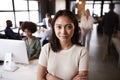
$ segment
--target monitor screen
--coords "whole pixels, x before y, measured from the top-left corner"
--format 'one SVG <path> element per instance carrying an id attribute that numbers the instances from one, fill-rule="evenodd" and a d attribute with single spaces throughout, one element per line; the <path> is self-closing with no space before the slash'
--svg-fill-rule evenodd
<path id="1" fill-rule="evenodd" d="M 29 60 L 28 59 L 26 46 L 24 41 L 20 40 L 16 40 L 6 39 L 0 39 L 0 60 L 3 60 L 3 62 L 5 58 L 5 54 L 8 53 L 12 53 L 13 57 L 13 61 L 17 63 L 28 64 L 29 64 Z"/>

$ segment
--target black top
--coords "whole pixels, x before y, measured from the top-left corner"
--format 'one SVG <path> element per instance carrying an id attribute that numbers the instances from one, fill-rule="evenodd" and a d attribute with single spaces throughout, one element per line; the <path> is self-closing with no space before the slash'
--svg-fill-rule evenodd
<path id="1" fill-rule="evenodd" d="M 13 32 L 13 31 L 10 27 L 6 27 L 5 32 L 6 37 L 9 39 L 20 39 L 20 37 L 19 33 L 17 33 Z"/>
<path id="2" fill-rule="evenodd" d="M 118 14 L 114 13 L 116 12 L 110 11 L 103 17 L 103 29 L 104 33 L 106 33 L 108 35 L 112 35 L 114 32 L 115 31 L 118 29 L 119 25 L 119 18 Z"/>

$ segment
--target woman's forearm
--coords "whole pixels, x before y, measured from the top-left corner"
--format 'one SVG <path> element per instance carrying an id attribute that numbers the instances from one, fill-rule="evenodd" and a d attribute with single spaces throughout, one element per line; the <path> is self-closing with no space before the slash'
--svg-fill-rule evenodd
<path id="1" fill-rule="evenodd" d="M 37 79 L 38 80 L 47 80 L 46 77 L 42 77 L 45 75 L 39 75 L 39 74 L 38 72 Z"/>
<path id="2" fill-rule="evenodd" d="M 44 67 L 40 65 L 38 66 L 37 79 L 38 80 L 47 80 L 46 77 L 46 67 Z"/>
<path id="3" fill-rule="evenodd" d="M 76 75 L 75 74 L 75 78 L 74 76 L 72 80 L 88 80 L 88 71 L 78 71 L 80 72 Z"/>
<path id="4" fill-rule="evenodd" d="M 46 78 L 48 80 L 64 80 L 60 78 L 51 74 L 47 73 Z"/>

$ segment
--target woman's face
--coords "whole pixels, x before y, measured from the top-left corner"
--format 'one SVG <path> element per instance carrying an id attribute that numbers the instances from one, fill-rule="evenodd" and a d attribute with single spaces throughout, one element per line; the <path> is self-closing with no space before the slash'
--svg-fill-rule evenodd
<path id="1" fill-rule="evenodd" d="M 32 35 L 31 31 L 30 31 L 27 29 L 24 30 L 24 31 L 26 35 L 26 37 L 30 37 L 28 38 L 32 37 Z"/>
<path id="2" fill-rule="evenodd" d="M 74 33 L 75 26 L 74 25 L 71 19 L 66 16 L 61 16 L 56 19 L 54 27 L 55 33 L 60 42 L 66 42 L 64 43 L 68 42 L 66 43 L 71 42 L 71 39 Z"/>

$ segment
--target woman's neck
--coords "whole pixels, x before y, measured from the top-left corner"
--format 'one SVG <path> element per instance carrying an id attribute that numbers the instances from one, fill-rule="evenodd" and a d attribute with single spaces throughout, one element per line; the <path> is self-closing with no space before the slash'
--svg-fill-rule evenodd
<path id="1" fill-rule="evenodd" d="M 32 37 L 28 37 L 28 40 L 32 40 Z"/>
<path id="2" fill-rule="evenodd" d="M 28 39 L 32 39 L 34 37 L 32 35 L 27 37 Z"/>
<path id="3" fill-rule="evenodd" d="M 61 45 L 62 50 L 66 50 L 72 47 L 73 44 L 70 42 L 68 43 L 60 43 Z"/>
<path id="4" fill-rule="evenodd" d="M 86 15 L 86 19 L 88 20 L 89 19 L 89 15 Z"/>
<path id="5" fill-rule="evenodd" d="M 28 43 L 31 44 L 33 37 L 28 37 Z"/>

